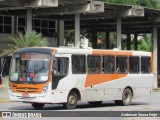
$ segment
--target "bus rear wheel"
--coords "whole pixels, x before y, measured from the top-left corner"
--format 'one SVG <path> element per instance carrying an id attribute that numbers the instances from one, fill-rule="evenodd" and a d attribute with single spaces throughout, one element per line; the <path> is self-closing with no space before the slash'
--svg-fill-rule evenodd
<path id="1" fill-rule="evenodd" d="M 42 109 L 43 108 L 45 104 L 43 103 L 31 103 L 32 107 L 36 109 Z"/>
<path id="2" fill-rule="evenodd" d="M 122 98 L 122 105 L 125 106 L 130 105 L 132 100 L 132 96 L 133 97 L 131 89 L 127 88 L 123 91 Z"/>
<path id="3" fill-rule="evenodd" d="M 75 109 L 77 105 L 78 97 L 76 93 L 77 92 L 71 91 L 68 96 L 67 101 L 67 103 L 64 103 L 63 106 L 64 108 L 69 109 Z"/>
<path id="4" fill-rule="evenodd" d="M 121 105 L 126 106 L 130 105 L 132 100 L 133 95 L 131 89 L 129 88 L 127 88 L 123 91 L 122 96 L 122 100 L 117 100 L 114 102 L 118 105 Z"/>

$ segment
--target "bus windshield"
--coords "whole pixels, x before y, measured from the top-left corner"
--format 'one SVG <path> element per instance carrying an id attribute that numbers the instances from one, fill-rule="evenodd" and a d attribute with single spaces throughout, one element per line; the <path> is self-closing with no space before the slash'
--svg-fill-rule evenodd
<path id="1" fill-rule="evenodd" d="M 39 83 L 44 82 L 48 80 L 48 75 L 49 71 L 50 61 L 51 55 L 47 54 L 37 53 L 23 53 L 21 54 L 14 54 L 12 58 L 12 61 L 10 69 L 10 81 L 14 82 L 23 83 Z"/>

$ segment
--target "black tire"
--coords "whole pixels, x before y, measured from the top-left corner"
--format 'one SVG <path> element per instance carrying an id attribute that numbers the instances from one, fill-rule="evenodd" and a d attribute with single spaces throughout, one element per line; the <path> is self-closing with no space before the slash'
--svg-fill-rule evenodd
<path id="1" fill-rule="evenodd" d="M 69 109 L 75 109 L 77 105 L 78 98 L 76 93 L 73 91 L 71 91 L 68 96 L 67 101 L 67 103 L 64 103 L 63 106 L 64 108 Z"/>
<path id="2" fill-rule="evenodd" d="M 121 100 L 115 100 L 115 104 L 119 106 L 120 104 L 121 106 Z"/>
<path id="3" fill-rule="evenodd" d="M 121 102 L 120 100 L 121 105 L 126 106 L 130 105 L 131 101 L 132 101 L 132 97 L 133 97 L 131 89 L 127 88 L 123 91 L 122 98 Z"/>
<path id="4" fill-rule="evenodd" d="M 31 103 L 32 107 L 36 109 L 42 109 L 43 108 L 45 104 L 43 103 Z"/>
<path id="5" fill-rule="evenodd" d="M 94 105 L 101 105 L 102 103 L 102 101 L 95 101 L 93 102 L 88 102 L 89 104 Z"/>

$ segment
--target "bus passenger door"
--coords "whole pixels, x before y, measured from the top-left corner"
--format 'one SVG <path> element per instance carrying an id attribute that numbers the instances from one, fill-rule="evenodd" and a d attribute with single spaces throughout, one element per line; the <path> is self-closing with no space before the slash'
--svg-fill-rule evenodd
<path id="1" fill-rule="evenodd" d="M 60 80 L 67 76 L 68 72 L 69 61 L 68 57 L 55 57 L 53 61 L 52 72 L 53 70 L 52 77 L 52 89 L 56 89 Z"/>

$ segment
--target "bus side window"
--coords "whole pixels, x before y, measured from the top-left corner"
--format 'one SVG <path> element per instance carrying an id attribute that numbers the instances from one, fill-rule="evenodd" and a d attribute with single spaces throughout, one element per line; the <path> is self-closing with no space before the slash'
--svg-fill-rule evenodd
<path id="1" fill-rule="evenodd" d="M 86 56 L 84 55 L 72 55 L 72 73 L 75 74 L 83 74 L 87 71 L 85 71 L 86 65 Z"/>
<path id="2" fill-rule="evenodd" d="M 118 56 L 116 61 L 117 63 L 117 72 L 120 73 L 124 74 L 128 73 L 128 61 L 127 57 L 123 56 Z"/>
<path id="3" fill-rule="evenodd" d="M 106 73 L 114 73 L 115 71 L 115 57 L 113 56 L 104 56 L 103 59 L 103 72 Z"/>
<path id="4" fill-rule="evenodd" d="M 92 73 L 90 74 L 95 73 L 101 73 L 101 56 L 88 55 L 87 58 L 88 69 L 88 73 Z"/>
<path id="5" fill-rule="evenodd" d="M 132 74 L 139 73 L 139 57 L 129 57 L 129 73 Z"/>
<path id="6" fill-rule="evenodd" d="M 53 62 L 53 71 L 54 75 L 67 75 L 68 73 L 68 66 L 69 62 L 68 58 L 64 58 L 60 57 L 62 58 L 55 58 Z"/>
<path id="7" fill-rule="evenodd" d="M 149 57 L 141 57 L 141 73 L 144 74 L 151 73 L 151 58 Z"/>

